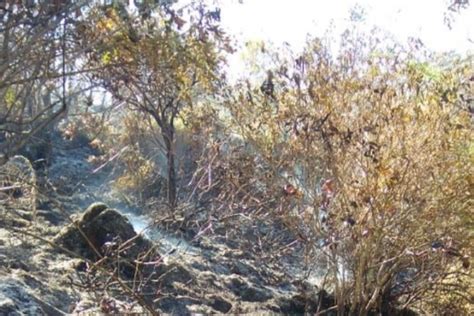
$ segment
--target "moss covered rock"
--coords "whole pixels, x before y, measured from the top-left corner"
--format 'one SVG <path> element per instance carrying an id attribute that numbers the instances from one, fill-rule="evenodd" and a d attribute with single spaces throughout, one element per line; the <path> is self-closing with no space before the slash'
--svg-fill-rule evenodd
<path id="1" fill-rule="evenodd" d="M 86 259 L 94 261 L 113 253 L 129 259 L 133 261 L 144 253 L 151 254 L 152 245 L 150 241 L 139 235 L 137 235 L 127 217 L 112 209 L 102 203 L 94 203 L 88 207 L 78 219 L 61 230 L 55 238 L 55 242 L 66 249 Z"/>

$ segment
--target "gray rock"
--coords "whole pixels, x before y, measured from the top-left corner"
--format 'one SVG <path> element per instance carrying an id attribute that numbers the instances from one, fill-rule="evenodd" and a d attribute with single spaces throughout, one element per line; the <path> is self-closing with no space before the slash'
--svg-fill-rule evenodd
<path id="1" fill-rule="evenodd" d="M 91 260 L 95 261 L 108 254 L 125 242 L 133 239 L 131 246 L 125 251 L 120 252 L 121 256 L 134 260 L 142 253 L 151 249 L 152 245 L 150 241 L 142 237 L 137 235 L 128 219 L 124 216 L 102 203 L 94 203 L 88 207 L 78 220 L 62 229 L 54 239 L 56 243 L 82 257 Z"/>

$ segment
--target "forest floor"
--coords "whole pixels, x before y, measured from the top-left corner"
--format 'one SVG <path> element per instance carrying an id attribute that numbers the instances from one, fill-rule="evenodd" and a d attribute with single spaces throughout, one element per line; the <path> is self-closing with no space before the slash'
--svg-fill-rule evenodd
<path id="1" fill-rule="evenodd" d="M 218 224 L 212 231 L 217 233 L 202 234 L 191 230 L 180 234 L 174 234 L 145 214 L 138 205 L 133 205 L 110 185 L 115 180 L 106 169 L 96 172 L 86 159 L 94 154 L 93 149 L 85 147 L 63 146 L 59 142 L 58 147 L 53 149 L 50 165 L 40 177 L 43 190 L 38 200 L 37 218 L 33 220 L 31 211 L 18 209 L 3 209 L 0 218 L 0 315 L 54 315 L 109 312 L 143 312 L 143 308 L 134 303 L 133 296 L 128 296 L 106 287 L 94 287 L 91 283 L 90 269 L 84 269 L 84 259 L 59 250 L 55 241 L 64 230 L 71 227 L 89 205 L 96 202 L 103 202 L 123 216 L 124 225 L 131 225 L 157 248 L 160 256 L 159 288 L 153 288 L 152 299 L 152 308 L 159 312 L 180 315 L 196 313 L 283 313 L 300 314 L 330 307 L 331 299 L 315 285 L 317 274 L 306 272 L 301 248 L 296 248 L 294 252 L 274 260 L 266 260 L 245 248 L 253 238 L 248 227 L 239 227 L 234 234 L 220 233 Z"/>

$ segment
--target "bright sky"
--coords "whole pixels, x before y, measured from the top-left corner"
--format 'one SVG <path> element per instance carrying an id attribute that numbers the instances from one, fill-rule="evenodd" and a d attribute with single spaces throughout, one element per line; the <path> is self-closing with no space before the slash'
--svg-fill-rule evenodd
<path id="1" fill-rule="evenodd" d="M 282 0 L 222 0 L 222 22 L 229 31 L 243 39 L 269 39 L 277 43 L 286 41 L 297 47 L 302 46 L 308 33 L 320 35 L 324 32 L 332 20 L 339 31 L 348 26 L 349 10 L 358 4 L 365 9 L 367 25 L 376 25 L 389 31 L 402 40 L 409 36 L 419 36 L 428 47 L 437 50 L 450 50 L 465 51 L 474 48 L 474 4 L 455 18 L 452 31 L 444 23 L 444 14 L 447 10 L 447 0 Z M 473 42 L 468 42 L 469 37 Z"/>
<path id="2" fill-rule="evenodd" d="M 370 28 L 375 25 L 390 32 L 398 39 L 403 42 L 409 37 L 419 37 L 428 48 L 438 51 L 447 51 L 454 50 L 459 52 L 474 51 L 474 3 L 467 9 L 456 15 L 451 31 L 444 22 L 444 15 L 447 11 L 447 0 L 242 0 L 221 0 L 222 16 L 222 23 L 229 33 L 235 36 L 240 43 L 250 40 L 271 40 L 276 44 L 280 44 L 286 41 L 295 49 L 302 49 L 308 33 L 318 36 L 322 36 L 332 22 L 339 34 L 347 28 L 349 20 L 349 11 L 357 4 L 364 8 L 366 25 Z M 238 62 L 234 59 L 231 63 Z"/>

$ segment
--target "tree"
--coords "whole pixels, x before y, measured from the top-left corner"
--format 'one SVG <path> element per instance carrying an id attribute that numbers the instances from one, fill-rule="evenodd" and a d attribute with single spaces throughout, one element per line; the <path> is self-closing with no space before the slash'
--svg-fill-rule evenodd
<path id="1" fill-rule="evenodd" d="M 451 0 L 447 1 L 447 10 L 445 13 L 444 19 L 447 26 L 450 28 L 452 27 L 452 24 L 455 19 L 455 15 L 459 14 L 460 12 L 469 8 L 470 4 L 470 0 Z"/>
<path id="2" fill-rule="evenodd" d="M 219 84 L 219 71 L 222 60 L 222 49 L 229 49 L 228 42 L 218 25 L 220 18 L 219 9 L 209 10 L 201 3 L 192 3 L 187 8 L 175 9 L 169 5 L 162 5 L 142 10 L 140 17 L 119 10 L 115 7 L 95 8 L 93 27 L 84 32 L 84 38 L 98 43 L 89 55 L 88 62 L 93 65 L 107 65 L 113 62 L 120 65 L 113 67 L 108 67 L 107 71 L 95 74 L 101 81 L 104 87 L 117 99 L 122 101 L 133 110 L 143 113 L 150 117 L 158 127 L 167 161 L 168 201 L 171 206 L 175 206 L 177 201 L 177 182 L 174 147 L 176 130 L 175 124 L 183 108 L 190 108 L 198 97 L 202 98 L 216 91 Z M 106 12 L 106 18 L 102 17 L 102 12 Z M 145 16 L 142 12 L 148 12 Z"/>
<path id="3" fill-rule="evenodd" d="M 0 117 L 0 153 L 5 161 L 10 156 L 15 154 L 36 135 L 57 120 L 68 108 L 71 95 L 67 87 L 72 77 L 85 71 L 74 68 L 74 62 L 80 53 L 73 44 L 74 40 L 76 22 L 81 19 L 81 9 L 85 5 L 80 2 L 71 1 L 65 2 L 41 2 L 29 1 L 23 2 L 8 1 L 0 3 Z"/>

